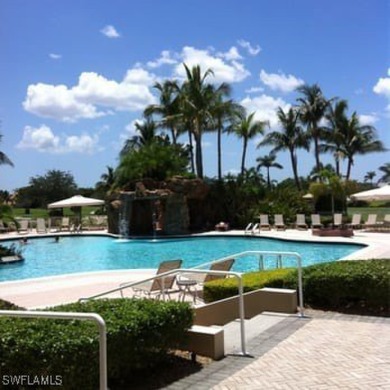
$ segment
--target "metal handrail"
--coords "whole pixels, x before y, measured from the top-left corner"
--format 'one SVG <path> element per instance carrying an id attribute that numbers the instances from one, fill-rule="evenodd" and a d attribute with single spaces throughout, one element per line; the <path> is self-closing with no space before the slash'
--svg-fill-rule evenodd
<path id="1" fill-rule="evenodd" d="M 229 271 L 206 270 L 190 269 L 175 269 L 159 274 L 143 280 L 130 283 L 121 286 L 99 294 L 92 296 L 84 298 L 80 298 L 79 301 L 80 302 L 102 297 L 103 296 L 129 288 L 133 287 L 139 284 L 159 278 L 163 278 L 162 284 L 164 287 L 164 278 L 169 275 L 187 273 L 203 274 L 205 273 L 213 275 L 224 275 L 222 276 L 230 275 L 236 277 L 238 280 L 238 289 L 239 297 L 238 301 L 239 305 L 240 327 L 241 343 L 241 350 L 240 355 L 245 356 L 249 354 L 246 352 L 245 329 L 245 311 L 244 306 L 243 291 L 242 274 L 237 272 Z M 163 299 L 165 298 L 163 288 Z"/>
<path id="2" fill-rule="evenodd" d="M 100 383 L 99 390 L 107 390 L 107 353 L 106 330 L 106 325 L 104 319 L 99 315 L 95 313 L 86 313 L 64 312 L 29 311 L 9 310 L 0 310 L 0 316 L 28 318 L 45 318 L 49 319 L 88 320 L 93 321 L 98 324 L 99 332 L 99 377 Z"/>

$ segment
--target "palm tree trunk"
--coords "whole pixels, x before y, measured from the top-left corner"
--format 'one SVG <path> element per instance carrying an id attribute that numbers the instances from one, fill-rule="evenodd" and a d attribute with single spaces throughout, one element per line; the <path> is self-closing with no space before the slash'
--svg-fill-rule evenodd
<path id="1" fill-rule="evenodd" d="M 291 161 L 294 177 L 295 182 L 298 190 L 300 191 L 301 189 L 301 187 L 298 174 L 297 165 L 297 161 L 296 157 L 294 153 L 294 150 L 290 149 L 290 153 Z"/>
<path id="2" fill-rule="evenodd" d="M 171 130 L 172 144 L 176 145 L 177 141 L 176 136 L 176 131 L 174 127 L 170 127 L 172 128 L 169 130 Z"/>
<path id="3" fill-rule="evenodd" d="M 335 165 L 336 175 L 340 177 L 340 160 L 338 155 L 336 151 L 335 161 Z"/>
<path id="4" fill-rule="evenodd" d="M 267 182 L 268 188 L 269 190 L 271 186 L 270 179 L 270 169 L 271 168 L 267 167 Z"/>
<path id="5" fill-rule="evenodd" d="M 191 170 L 192 174 L 195 174 L 195 167 L 194 160 L 193 145 L 192 134 L 191 130 L 188 130 L 189 139 L 190 151 L 190 160 Z"/>
<path id="6" fill-rule="evenodd" d="M 320 172 L 321 168 L 321 165 L 319 155 L 319 140 L 317 134 L 314 138 L 314 142 L 315 150 L 314 149 L 316 165 L 317 173 Z"/>
<path id="7" fill-rule="evenodd" d="M 221 126 L 218 126 L 217 133 L 217 151 L 218 157 L 217 155 L 218 161 L 218 180 L 221 180 L 222 178 L 222 154 L 221 139 L 222 131 Z"/>
<path id="8" fill-rule="evenodd" d="M 196 144 L 195 155 L 195 160 L 197 176 L 202 179 L 203 179 L 203 172 L 202 151 L 202 146 L 201 142 L 202 138 L 202 134 L 200 128 L 200 123 L 198 118 L 195 119 L 194 134 Z"/>
<path id="9" fill-rule="evenodd" d="M 243 150 L 241 166 L 241 172 L 242 176 L 244 174 L 245 166 L 246 151 L 247 147 L 247 140 L 244 136 L 243 143 Z"/>
<path id="10" fill-rule="evenodd" d="M 353 162 L 352 158 L 348 158 L 348 163 L 347 167 L 346 180 L 349 180 L 351 172 L 351 167 L 352 169 Z"/>

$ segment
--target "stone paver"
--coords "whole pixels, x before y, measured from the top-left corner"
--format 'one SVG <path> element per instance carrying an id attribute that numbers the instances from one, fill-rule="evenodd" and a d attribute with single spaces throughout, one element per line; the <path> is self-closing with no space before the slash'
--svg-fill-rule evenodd
<path id="1" fill-rule="evenodd" d="M 390 318 L 353 316 L 336 313 L 326 313 L 311 311 L 311 318 L 300 319 L 289 317 L 249 342 L 248 347 L 252 353 L 252 358 L 229 356 L 219 362 L 213 362 L 203 370 L 186 379 L 186 385 L 182 389 L 244 390 L 273 389 L 309 389 L 390 389 Z M 168 386 L 167 389 L 180 388 L 180 380 L 172 387 Z"/>

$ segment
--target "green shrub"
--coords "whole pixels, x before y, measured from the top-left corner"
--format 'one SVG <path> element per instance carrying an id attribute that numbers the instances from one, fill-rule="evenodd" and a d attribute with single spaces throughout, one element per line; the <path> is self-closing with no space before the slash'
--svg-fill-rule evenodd
<path id="1" fill-rule="evenodd" d="M 0 370 L 3 374 L 62 375 L 64 388 L 79 389 L 98 389 L 99 372 L 98 363 L 99 350 L 98 346 L 99 340 L 97 326 L 89 321 L 34 319 L 0 318 Z M 121 386 L 136 370 L 153 367 L 162 360 L 170 348 L 176 347 L 185 337 L 185 331 L 192 325 L 193 315 L 192 309 L 185 303 L 145 300 L 115 299 L 71 304 L 57 307 L 52 310 L 78 312 L 94 312 L 100 314 L 105 320 L 107 327 L 108 367 L 109 385 L 113 387 Z"/>
<path id="2" fill-rule="evenodd" d="M 265 287 L 270 287 L 281 288 L 285 286 L 293 269 L 279 269 L 275 270 L 268 270 L 260 272 L 252 272 L 243 275 L 244 293 Z M 211 302 L 230 297 L 238 294 L 238 282 L 237 278 L 226 278 L 228 279 L 216 280 L 205 284 L 204 289 L 204 298 L 206 302 Z"/>
<path id="3" fill-rule="evenodd" d="M 8 301 L 0 299 L 0 310 L 25 310 L 25 309 L 14 304 Z"/>
<path id="4" fill-rule="evenodd" d="M 314 308 L 326 310 L 332 310 L 346 312 L 357 312 L 361 314 L 376 314 L 389 316 L 390 294 L 390 260 L 356 260 L 352 261 L 342 261 L 317 264 L 303 268 L 303 281 L 304 303 Z M 249 273 L 243 276 L 244 292 L 252 291 L 261 287 L 298 288 L 298 277 L 296 269 L 279 269 L 266 271 Z M 210 302 L 236 295 L 238 294 L 236 278 L 209 282 L 204 289 L 205 299 Z"/>

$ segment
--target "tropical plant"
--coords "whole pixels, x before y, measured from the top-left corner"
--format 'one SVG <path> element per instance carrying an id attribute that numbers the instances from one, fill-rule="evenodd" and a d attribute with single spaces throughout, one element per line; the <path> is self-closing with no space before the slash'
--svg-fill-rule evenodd
<path id="1" fill-rule="evenodd" d="M 355 111 L 347 122 L 345 128 L 344 127 L 340 139 L 341 149 L 347 160 L 347 166 L 346 179 L 349 180 L 352 166 L 354 163 L 354 159 L 356 155 L 363 155 L 374 152 L 382 152 L 386 150 L 382 142 L 376 138 L 376 131 L 374 127 L 369 125 L 360 125 L 359 117 Z"/>
<path id="2" fill-rule="evenodd" d="M 95 187 L 98 192 L 102 192 L 104 194 L 108 192 L 111 189 L 115 182 L 115 170 L 114 168 L 110 166 L 106 166 L 107 170 L 107 172 L 102 174 L 100 178 L 100 181 L 96 183 Z"/>
<path id="3" fill-rule="evenodd" d="M 180 89 L 176 81 L 167 80 L 161 84 L 158 81 L 153 87 L 159 91 L 159 104 L 150 105 L 144 110 L 146 117 L 155 114 L 161 117 L 161 120 L 157 122 L 157 126 L 160 127 L 169 129 L 171 134 L 171 140 L 173 144 L 177 144 L 177 138 L 179 130 L 179 124 L 181 119 L 180 106 Z"/>
<path id="4" fill-rule="evenodd" d="M 282 108 L 279 107 L 277 113 L 278 118 L 281 125 L 281 131 L 275 131 L 268 133 L 262 141 L 258 145 L 258 147 L 262 145 L 270 145 L 275 146 L 270 153 L 276 153 L 285 150 L 289 151 L 295 182 L 299 191 L 301 186 L 298 174 L 297 148 L 303 148 L 309 151 L 309 139 L 298 124 L 299 120 L 299 113 L 295 108 L 290 108 L 288 112 L 284 112 Z"/>
<path id="5" fill-rule="evenodd" d="M 271 187 L 270 172 L 270 168 L 275 168 L 282 169 L 283 167 L 282 165 L 276 162 L 275 163 L 276 158 L 276 154 L 274 153 L 270 153 L 269 155 L 261 156 L 263 157 L 259 157 L 255 160 L 258 162 L 257 169 L 259 169 L 263 167 L 265 167 L 267 171 L 267 184 L 269 190 Z"/>
<path id="6" fill-rule="evenodd" d="M 318 172 L 321 169 L 320 164 L 320 141 L 322 138 L 322 129 L 320 126 L 320 122 L 324 117 L 327 109 L 330 103 L 323 95 L 321 88 L 316 84 L 312 85 L 304 85 L 297 88 L 297 91 L 303 96 L 297 99 L 300 104 L 299 108 L 300 120 L 307 125 L 307 131 L 314 143 L 314 152 L 317 169 Z"/>
<path id="7" fill-rule="evenodd" d="M 4 164 L 12 166 L 14 166 L 13 162 L 9 159 L 9 158 L 4 152 L 0 151 L 0 165 L 4 165 Z M 1 142 L 3 136 L 4 135 L 0 134 L 0 144 Z"/>
<path id="8" fill-rule="evenodd" d="M 199 178 L 203 178 L 202 138 L 207 126 L 210 122 L 212 117 L 211 108 L 215 93 L 214 87 L 206 82 L 207 77 L 213 75 L 213 71 L 211 69 L 207 69 L 203 75 L 199 65 L 194 66 L 190 70 L 187 65 L 183 63 L 186 74 L 186 79 L 182 87 L 182 101 L 183 119 L 189 126 L 196 143 L 195 150 L 195 157 L 196 173 Z"/>
<path id="9" fill-rule="evenodd" d="M 364 181 L 366 182 L 370 182 L 370 185 L 373 186 L 373 180 L 376 175 L 376 172 L 374 171 L 368 171 L 364 177 Z"/>
<path id="10" fill-rule="evenodd" d="M 248 141 L 261 134 L 264 134 L 266 126 L 269 126 L 269 122 L 267 121 L 254 120 L 255 112 L 247 115 L 245 109 L 236 114 L 236 119 L 228 130 L 229 133 L 233 133 L 239 138 L 243 139 L 243 146 L 241 164 L 241 173 L 243 176 L 245 169 L 245 163 Z"/>
<path id="11" fill-rule="evenodd" d="M 390 163 L 387 163 L 379 167 L 379 170 L 384 173 L 383 174 L 381 178 L 380 177 L 379 182 L 385 182 L 389 183 L 390 181 Z"/>

